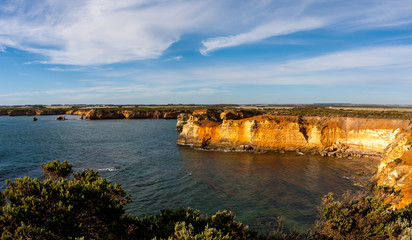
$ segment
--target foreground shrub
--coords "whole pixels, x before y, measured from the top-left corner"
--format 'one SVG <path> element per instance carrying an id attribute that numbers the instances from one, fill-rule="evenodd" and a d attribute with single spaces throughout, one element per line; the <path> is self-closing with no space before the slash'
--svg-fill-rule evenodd
<path id="1" fill-rule="evenodd" d="M 51 161 L 46 164 L 41 164 L 41 166 L 43 173 L 47 179 L 56 180 L 58 180 L 62 178 L 66 178 L 68 176 L 72 173 L 72 164 L 67 162 L 66 160 L 62 163 L 61 164 L 59 160 L 54 160 L 56 161 Z"/>
<path id="2" fill-rule="evenodd" d="M 75 173 L 72 180 L 63 179 L 55 180 L 47 179 L 43 181 L 27 177 L 16 179 L 13 183 L 9 180 L 6 181 L 7 187 L 3 194 L 7 201 L 0 217 L 0 226 L 2 230 L 2 239 L 32 238 L 37 239 L 74 239 L 78 237 L 84 237 L 92 239 L 114 238 L 122 229 L 121 218 L 124 214 L 123 205 L 129 202 L 122 188 L 100 177 L 98 173 L 92 170 L 85 170 L 80 173 Z M 65 164 L 54 163 L 56 170 L 65 169 Z"/>
<path id="3" fill-rule="evenodd" d="M 26 177 L 18 178 L 13 182 L 7 179 L 5 192 L 0 192 L 0 239 L 168 239 L 172 240 L 189 239 L 217 239 L 355 239 L 412 239 L 412 212 L 411 207 L 395 210 L 391 206 L 400 197 L 400 193 L 390 188 L 377 188 L 371 196 L 362 195 L 354 196 L 347 195 L 340 201 L 335 200 L 333 194 L 329 194 L 324 197 L 321 207 L 322 213 L 321 218 L 315 227 L 315 234 L 309 234 L 303 235 L 296 232 L 288 233 L 283 232 L 283 221 L 281 217 L 271 233 L 260 235 L 242 223 L 235 220 L 235 215 L 230 212 L 223 211 L 209 217 L 202 216 L 198 210 L 191 209 L 163 210 L 157 215 L 147 216 L 140 219 L 125 213 L 124 206 L 131 201 L 121 187 L 102 178 L 99 173 L 92 170 L 85 170 L 69 175 L 72 171 L 72 165 L 66 162 L 53 161 L 41 166 L 46 177 L 42 180 Z"/>
<path id="4" fill-rule="evenodd" d="M 150 239 L 154 238 L 163 239 L 250 239 L 255 238 L 257 234 L 249 229 L 243 224 L 236 221 L 233 214 L 225 212 L 219 212 L 210 217 L 202 217 L 199 211 L 191 209 L 169 210 L 162 210 L 160 214 L 139 219 L 124 213 L 124 205 L 130 202 L 123 189 L 118 185 L 112 183 L 100 177 L 99 173 L 92 170 L 86 170 L 72 174 L 70 180 L 66 178 L 72 171 L 72 165 L 66 162 L 53 161 L 41 166 L 45 175 L 44 181 L 28 177 L 18 178 L 14 181 L 6 180 L 6 190 L 0 193 L 0 231 L 1 239 Z"/>
<path id="5" fill-rule="evenodd" d="M 315 228 L 318 234 L 318 238 L 323 237 L 333 239 L 412 239 L 411 229 L 412 231 L 412 212 L 410 206 L 402 209 L 395 209 L 391 206 L 401 197 L 400 192 L 390 188 L 381 186 L 374 189 L 372 196 L 362 195 L 354 195 L 346 194 L 341 201 L 335 201 L 333 193 L 324 196 L 321 207 L 322 212 L 320 221 Z"/>

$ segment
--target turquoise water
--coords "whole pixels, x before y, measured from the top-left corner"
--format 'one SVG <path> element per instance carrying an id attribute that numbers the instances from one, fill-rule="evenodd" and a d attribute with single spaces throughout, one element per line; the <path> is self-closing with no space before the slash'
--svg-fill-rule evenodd
<path id="1" fill-rule="evenodd" d="M 377 168 L 378 161 L 366 159 L 348 159 L 328 158 L 312 155 L 305 155 L 270 153 L 263 154 L 231 152 L 204 151 L 176 145 L 178 133 L 175 129 L 176 120 L 100 120 L 93 121 L 81 120 L 76 116 L 65 116 L 70 120 L 64 121 L 56 121 L 56 116 L 38 116 L 39 121 L 33 122 L 31 117 L 0 117 L 0 189 L 5 190 L 5 179 L 23 176 L 41 177 L 40 164 L 56 159 L 67 160 L 73 164 L 76 171 L 87 168 L 100 171 L 102 176 L 121 185 L 131 197 L 133 202 L 127 206 L 127 211 L 133 215 L 140 216 L 158 213 L 161 208 L 177 208 L 190 206 L 210 215 L 219 210 L 230 210 L 236 213 L 238 219 L 255 228 L 261 228 L 274 221 L 278 215 L 285 217 L 287 229 L 297 229 L 303 231 L 310 228 L 316 218 L 317 212 L 316 207 L 320 202 L 322 196 L 330 191 L 341 194 L 347 190 L 362 191 L 362 186 Z"/>

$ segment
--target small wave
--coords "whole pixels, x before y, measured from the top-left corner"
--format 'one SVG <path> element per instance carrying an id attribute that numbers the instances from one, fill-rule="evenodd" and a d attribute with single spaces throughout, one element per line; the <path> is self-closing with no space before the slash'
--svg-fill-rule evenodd
<path id="1" fill-rule="evenodd" d="M 106 171 L 110 172 L 117 171 L 117 169 L 116 168 L 112 168 L 108 167 L 110 168 L 102 168 L 97 170 L 100 171 Z"/>

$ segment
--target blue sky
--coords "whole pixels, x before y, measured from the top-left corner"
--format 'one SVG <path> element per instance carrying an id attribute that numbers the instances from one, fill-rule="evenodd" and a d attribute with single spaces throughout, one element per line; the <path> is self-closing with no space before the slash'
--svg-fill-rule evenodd
<path id="1" fill-rule="evenodd" d="M 244 104 L 267 103 L 271 104 L 337 102 L 367 104 L 412 104 L 412 0 L 241 0 L 124 0 L 120 1 L 96 0 L 76 0 L 66 1 L 44 0 L 0 0 L 0 105 L 37 104 L 169 104 L 205 104 L 228 103 Z"/>

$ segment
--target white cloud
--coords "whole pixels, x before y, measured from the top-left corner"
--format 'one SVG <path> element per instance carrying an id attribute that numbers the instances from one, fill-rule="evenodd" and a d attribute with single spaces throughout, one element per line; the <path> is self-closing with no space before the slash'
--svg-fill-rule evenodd
<path id="1" fill-rule="evenodd" d="M 71 3 L 65 3 L 43 0 L 34 5 L 31 1 L 15 2 L 22 5 L 20 9 L 26 9 L 22 12 L 16 9 L 14 14 L 0 17 L 0 44 L 43 55 L 48 58 L 42 63 L 78 65 L 95 65 L 143 59 L 157 58 L 172 44 L 177 41 L 184 31 L 207 19 L 207 14 L 201 11 L 206 8 L 207 1 L 202 2 L 184 1 L 171 2 L 158 0 L 154 1 L 142 0 L 113 1 L 109 0 L 69 1 Z"/>
<path id="2" fill-rule="evenodd" d="M 159 85 L 171 85 L 190 88 L 202 88 L 210 86 L 219 87 L 225 87 L 245 85 L 359 85 L 391 85 L 396 84 L 409 87 L 412 83 L 412 63 L 409 58 L 412 54 L 412 45 L 401 45 L 399 46 L 385 46 L 343 51 L 302 59 L 298 59 L 285 62 L 270 62 L 270 61 L 237 65 L 235 64 L 213 65 L 175 70 L 165 70 L 154 72 L 150 70 L 146 72 L 129 70 L 110 72 L 108 76 L 117 75 L 127 76 L 140 82 L 144 81 Z"/>
<path id="3" fill-rule="evenodd" d="M 140 100 L 164 103 L 172 99 L 187 99 L 198 102 L 205 101 L 210 97 L 214 101 L 219 101 L 229 94 L 235 93 L 234 88 L 246 88 L 250 86 L 304 85 L 319 86 L 357 86 L 361 87 L 370 86 L 387 88 L 410 89 L 412 85 L 412 63 L 410 59 L 412 52 L 412 45 L 401 45 L 397 46 L 385 46 L 342 51 L 304 59 L 291 60 L 285 63 L 281 62 L 250 63 L 241 65 L 233 64 L 223 66 L 219 65 L 211 65 L 199 67 L 187 67 L 183 69 L 159 69 L 155 71 L 151 69 L 131 69 L 90 72 L 91 78 L 78 80 L 79 84 L 75 87 L 65 88 L 65 85 L 41 90 L 0 93 L 0 101 L 9 102 L 11 98 L 19 99 L 18 102 L 27 102 L 31 99 L 44 99 L 48 98 L 60 103 L 74 102 L 79 103 L 128 103 Z M 114 76 L 121 76 L 128 81 L 110 81 Z M 393 99 L 387 99 L 381 101 L 397 102 Z M 399 102 L 405 102 L 402 98 Z"/>
<path id="4" fill-rule="evenodd" d="M 180 55 L 179 56 L 175 56 L 167 59 L 164 60 L 166 61 L 179 61 L 184 57 Z"/>
<path id="5" fill-rule="evenodd" d="M 204 41 L 202 43 L 204 47 L 200 51 L 202 55 L 208 55 L 209 52 L 222 48 L 231 47 L 259 41 L 270 37 L 277 36 L 285 35 L 296 32 L 310 30 L 318 28 L 325 24 L 319 19 L 311 18 L 302 18 L 304 19 L 285 21 L 276 21 L 265 24 L 257 27 L 248 32 L 235 35 L 231 36 L 223 37 L 211 38 Z"/>
<path id="6" fill-rule="evenodd" d="M 256 0 L 244 1 L 228 0 L 224 1 L 218 0 L 193 1 L 189 0 L 125 0 L 121 1 L 103 0 L 82 0 L 62 1 L 40 0 L 36 1 L 18 0 L 5 2 L 0 7 L 0 51 L 4 51 L 7 46 L 38 54 L 44 56 L 35 62 L 56 64 L 79 65 L 99 65 L 137 60 L 158 58 L 174 43 L 180 40 L 181 36 L 187 34 L 200 34 L 206 38 L 203 42 L 202 54 L 206 54 L 211 51 L 259 41 L 267 38 L 320 28 L 347 29 L 352 30 L 379 27 L 389 27 L 406 25 L 412 23 L 412 5 L 409 0 L 398 0 L 384 1 L 366 0 L 362 1 L 354 0 L 343 1 L 339 0 L 322 1 L 310 0 Z"/>
<path id="7" fill-rule="evenodd" d="M 412 55 L 412 45 L 406 45 L 404 46 L 389 46 L 368 48 L 338 52 L 302 60 L 297 60 L 282 64 L 276 67 L 276 71 L 289 74 L 317 72 L 324 71 L 355 69 L 359 69 L 368 70 L 368 69 L 381 70 L 384 68 L 408 68 L 412 67 L 412 62 L 409 60 Z"/>
<path id="8" fill-rule="evenodd" d="M 52 67 L 50 68 L 46 68 L 46 70 L 57 72 L 70 72 L 74 71 L 72 72 L 79 71 L 83 71 L 87 68 L 68 68 L 56 67 Z"/>
<path id="9" fill-rule="evenodd" d="M 355 0 L 341 1 L 338 0 L 322 1 L 301 0 L 303 1 L 289 1 L 289 5 L 277 7 L 273 14 L 274 21 L 266 20 L 258 23 L 250 30 L 227 36 L 214 37 L 202 41 L 203 46 L 200 50 L 201 55 L 208 55 L 209 52 L 223 48 L 232 47 L 250 43 L 258 42 L 267 38 L 305 31 L 323 28 L 327 29 L 351 31 L 375 28 L 387 28 L 412 24 L 412 5 L 409 0 L 377 1 L 359 1 Z M 276 3 L 280 1 L 272 1 Z"/>

